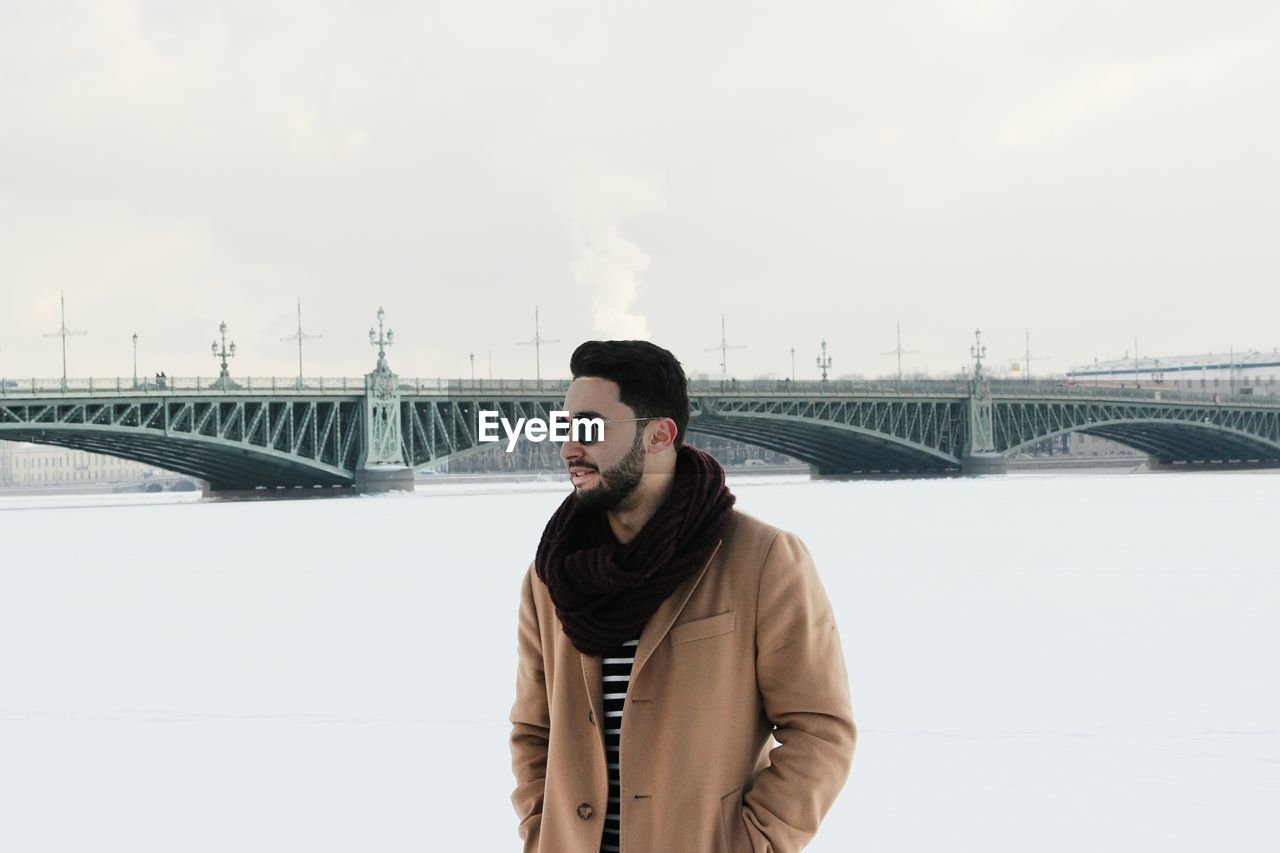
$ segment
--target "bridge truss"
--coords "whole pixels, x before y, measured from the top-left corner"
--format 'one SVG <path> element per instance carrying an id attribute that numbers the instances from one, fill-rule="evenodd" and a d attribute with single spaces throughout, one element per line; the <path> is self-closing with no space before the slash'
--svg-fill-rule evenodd
<path id="1" fill-rule="evenodd" d="M 350 485 L 361 444 L 360 398 L 211 398 L 207 397 L 133 398 L 114 400 L 77 399 L 59 400 L 0 400 L 0 438 L 57 445 L 131 459 L 204 479 L 215 489 L 249 489 L 262 485 L 289 487 Z"/>
<path id="2" fill-rule="evenodd" d="M 692 401 L 691 431 L 742 441 L 786 454 L 811 464 L 823 473 L 871 474 L 882 473 L 942 473 L 958 469 L 967 438 L 967 422 L 962 398 L 871 397 L 799 398 L 790 395 L 771 397 L 724 395 L 699 397 Z"/>
<path id="3" fill-rule="evenodd" d="M 1143 451 L 1165 464 L 1228 463 L 1280 463 L 1280 404 L 1221 404 L 1210 401 L 1196 402 L 1090 400 L 1057 401 L 1004 398 L 993 403 L 996 451 L 1009 453 L 1050 437 L 1076 431 L 1107 438 Z"/>

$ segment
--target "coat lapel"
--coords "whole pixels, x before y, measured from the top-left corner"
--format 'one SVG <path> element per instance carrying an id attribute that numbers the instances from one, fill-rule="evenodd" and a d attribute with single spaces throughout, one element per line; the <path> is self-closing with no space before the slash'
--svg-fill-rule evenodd
<path id="1" fill-rule="evenodd" d="M 604 717 L 603 702 L 602 669 L 602 656 L 590 655 L 578 651 L 581 661 L 581 666 L 584 678 L 591 711 L 599 736 L 602 758 L 604 753 L 603 722 Z M 574 648 L 570 643 L 570 649 Z"/>
<path id="2" fill-rule="evenodd" d="M 637 649 L 636 657 L 632 670 L 632 682 L 656 647 L 661 642 L 677 619 L 718 553 L 723 543 L 721 538 L 710 556 L 700 570 L 678 587 L 662 603 L 650 618 L 642 631 Z"/>
<path id="3" fill-rule="evenodd" d="M 642 631 L 631 673 L 633 681 L 649 657 L 669 631 L 717 555 L 723 543 L 722 537 L 700 570 L 675 589 L 662 603 L 649 619 Z M 603 716 L 602 657 L 578 652 L 590 706 L 600 732 L 603 750 L 603 727 L 600 722 Z"/>

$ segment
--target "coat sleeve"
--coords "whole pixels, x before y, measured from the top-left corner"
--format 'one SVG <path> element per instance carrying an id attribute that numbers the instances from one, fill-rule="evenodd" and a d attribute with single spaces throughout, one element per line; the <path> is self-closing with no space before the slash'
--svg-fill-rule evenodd
<path id="1" fill-rule="evenodd" d="M 534 575 L 532 565 L 522 583 L 518 625 L 518 664 L 516 682 L 516 697 L 509 718 L 512 725 L 510 740 L 512 767 L 516 785 L 510 798 L 520 820 L 518 832 L 527 853 L 538 850 L 544 797 L 550 721 L 540 629 L 532 588 Z"/>
<path id="2" fill-rule="evenodd" d="M 761 771 L 745 796 L 742 817 L 755 853 L 793 853 L 811 841 L 848 777 L 856 738 L 846 667 L 833 611 L 808 550 L 796 535 L 784 531 L 776 534 L 766 555 L 758 594 L 756 672 L 765 711 L 775 727 L 773 736 L 780 745 L 769 752 L 770 765 Z"/>

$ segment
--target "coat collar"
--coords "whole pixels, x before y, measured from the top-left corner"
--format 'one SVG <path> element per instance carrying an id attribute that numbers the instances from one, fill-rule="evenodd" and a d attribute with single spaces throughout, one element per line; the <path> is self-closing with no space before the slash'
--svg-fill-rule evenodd
<path id="1" fill-rule="evenodd" d="M 631 673 L 632 682 L 655 649 L 665 637 L 681 613 L 723 545 L 722 536 L 701 569 L 676 588 L 659 606 L 651 616 L 641 632 Z M 603 728 L 602 656 L 579 653 L 588 695 L 595 718 Z"/>

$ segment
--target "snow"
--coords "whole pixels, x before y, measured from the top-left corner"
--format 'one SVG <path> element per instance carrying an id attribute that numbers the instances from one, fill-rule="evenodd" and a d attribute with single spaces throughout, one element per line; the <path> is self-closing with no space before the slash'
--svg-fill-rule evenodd
<path id="1" fill-rule="evenodd" d="M 497 851 L 518 849 L 507 739 L 514 674 L 517 588 L 544 523 L 568 489 L 564 482 L 454 483 L 443 477 L 412 494 L 302 501 L 200 502 L 188 494 L 0 498 L 0 851 Z M 1252 474 L 1016 475 L 978 479 L 832 482 L 766 477 L 732 480 L 742 509 L 801 535 L 813 554 L 837 612 L 850 674 L 859 741 L 850 778 L 810 851 L 1264 851 L 1280 833 L 1280 690 L 1274 674 L 1280 604 L 1274 529 L 1280 472 Z"/>

